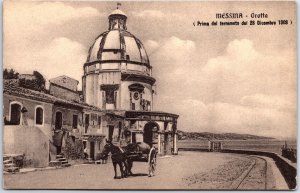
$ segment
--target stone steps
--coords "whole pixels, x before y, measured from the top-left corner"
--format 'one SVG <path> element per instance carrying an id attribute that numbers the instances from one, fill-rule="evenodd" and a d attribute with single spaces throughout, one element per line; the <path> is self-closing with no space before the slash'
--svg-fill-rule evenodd
<path id="1" fill-rule="evenodd" d="M 69 163 L 64 163 L 66 164 L 62 164 L 62 167 L 70 167 L 72 165 Z"/>
<path id="2" fill-rule="evenodd" d="M 19 167 L 7 167 L 9 168 L 4 168 L 4 172 L 5 171 L 9 173 L 13 173 L 18 172 L 20 171 Z"/>
<path id="3" fill-rule="evenodd" d="M 9 164 L 4 164 L 4 168 L 15 167 L 15 164 L 13 163 L 7 163 Z"/>
<path id="4" fill-rule="evenodd" d="M 16 165 L 13 161 L 13 156 L 15 155 L 3 155 L 3 169 L 4 173 L 15 173 L 20 171 L 20 168 L 16 166 Z"/>
<path id="5" fill-rule="evenodd" d="M 49 163 L 49 167 L 67 167 L 71 166 L 70 162 L 69 164 L 68 161 L 63 155 L 59 154 L 57 155 L 56 156 L 56 160 L 50 161 Z"/>
<path id="6" fill-rule="evenodd" d="M 8 164 L 13 163 L 12 160 L 7 160 L 3 161 L 3 164 Z"/>
<path id="7" fill-rule="evenodd" d="M 56 161 L 50 161 L 49 163 L 49 167 L 59 167 L 63 164 L 59 161 L 55 160 Z"/>
<path id="8" fill-rule="evenodd" d="M 11 156 L 5 155 L 3 157 L 3 161 L 5 161 L 10 160 Z"/>

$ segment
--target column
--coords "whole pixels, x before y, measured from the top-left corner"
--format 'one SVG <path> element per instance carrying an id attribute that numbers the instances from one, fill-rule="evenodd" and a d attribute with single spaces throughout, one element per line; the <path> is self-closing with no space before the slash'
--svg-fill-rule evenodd
<path id="1" fill-rule="evenodd" d="M 164 122 L 164 144 L 163 151 L 163 155 L 167 155 L 169 146 L 168 145 L 169 142 L 168 137 L 168 129 L 167 131 L 168 122 Z"/>
<path id="2" fill-rule="evenodd" d="M 89 161 L 91 159 L 90 150 L 91 146 L 90 148 L 90 142 L 88 139 L 86 142 L 87 147 L 86 145 L 87 149 L 88 159 Z"/>
<path id="3" fill-rule="evenodd" d="M 161 154 L 161 134 L 162 133 L 158 132 L 158 154 Z"/>
<path id="4" fill-rule="evenodd" d="M 164 138 L 164 155 L 169 155 L 169 154 L 171 150 L 169 146 L 169 133 L 167 132 L 163 135 L 165 135 Z"/>
<path id="5" fill-rule="evenodd" d="M 175 131 L 173 141 L 173 154 L 176 155 L 178 154 L 177 143 L 177 134 Z"/>

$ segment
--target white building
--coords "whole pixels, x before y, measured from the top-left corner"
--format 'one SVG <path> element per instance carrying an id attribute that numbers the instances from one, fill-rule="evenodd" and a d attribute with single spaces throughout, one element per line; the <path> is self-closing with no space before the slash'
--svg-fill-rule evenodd
<path id="1" fill-rule="evenodd" d="M 95 40 L 89 51 L 86 63 L 84 65 L 83 88 L 84 101 L 88 104 L 100 108 L 108 113 L 106 119 L 103 130 L 110 140 L 116 141 L 120 141 L 122 146 L 123 143 L 143 141 L 151 145 L 156 144 L 161 154 L 167 154 L 172 152 L 177 153 L 176 140 L 176 126 L 178 115 L 167 113 L 153 111 L 153 86 L 156 80 L 152 76 L 152 67 L 145 49 L 141 41 L 127 30 L 126 22 L 128 17 L 119 9 L 117 9 L 108 16 L 108 30 L 100 34 Z"/>

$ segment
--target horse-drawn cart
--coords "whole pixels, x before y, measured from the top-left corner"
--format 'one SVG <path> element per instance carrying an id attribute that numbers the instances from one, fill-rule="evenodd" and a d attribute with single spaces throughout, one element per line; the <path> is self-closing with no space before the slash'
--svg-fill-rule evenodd
<path id="1" fill-rule="evenodd" d="M 111 141 L 107 141 L 106 145 L 105 145 L 101 154 L 99 157 L 102 159 L 107 157 L 110 151 L 111 153 L 111 158 L 114 168 L 115 174 L 114 178 L 117 179 L 117 171 L 116 166 L 119 165 L 120 167 L 121 174 L 121 178 L 133 175 L 131 171 L 133 164 L 133 162 L 144 162 L 148 163 L 148 176 L 150 177 L 154 176 L 157 160 L 156 161 L 157 153 L 156 148 L 142 142 L 138 143 L 133 143 L 129 144 L 125 147 L 121 147 L 114 145 Z"/>
<path id="2" fill-rule="evenodd" d="M 148 163 L 148 175 L 149 177 L 154 176 L 155 171 L 156 167 L 157 159 L 156 161 L 157 156 L 157 152 L 155 148 L 156 147 L 152 147 L 149 152 L 150 153 L 146 154 L 142 152 L 131 152 L 127 154 L 127 157 L 128 161 L 133 162 L 144 162 Z"/>

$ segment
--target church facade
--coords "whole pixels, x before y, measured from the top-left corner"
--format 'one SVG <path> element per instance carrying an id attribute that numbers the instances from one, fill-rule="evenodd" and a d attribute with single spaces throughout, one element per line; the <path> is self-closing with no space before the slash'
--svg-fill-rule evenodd
<path id="1" fill-rule="evenodd" d="M 156 81 L 152 74 L 152 67 L 145 49 L 141 41 L 128 31 L 126 25 L 127 17 L 120 9 L 116 9 L 108 16 L 108 30 L 99 35 L 90 48 L 86 62 L 83 66 L 83 75 L 82 80 L 83 84 L 82 93 L 77 90 L 78 81 L 66 76 L 61 76 L 49 80 L 50 86 L 47 92 L 38 91 L 23 87 L 19 84 L 20 80 L 14 80 L 4 81 L 4 154 L 23 154 L 34 166 L 41 167 L 46 166 L 48 161 L 55 159 L 55 155 L 62 153 L 71 158 L 81 158 L 85 150 L 90 160 L 95 160 L 97 153 L 101 152 L 105 142 L 105 138 L 120 146 L 125 146 L 130 143 L 144 142 L 156 147 L 159 155 L 177 154 L 177 123 L 178 115 L 153 110 L 153 97 L 154 93 L 153 86 Z M 31 75 L 30 80 L 35 79 Z"/>

